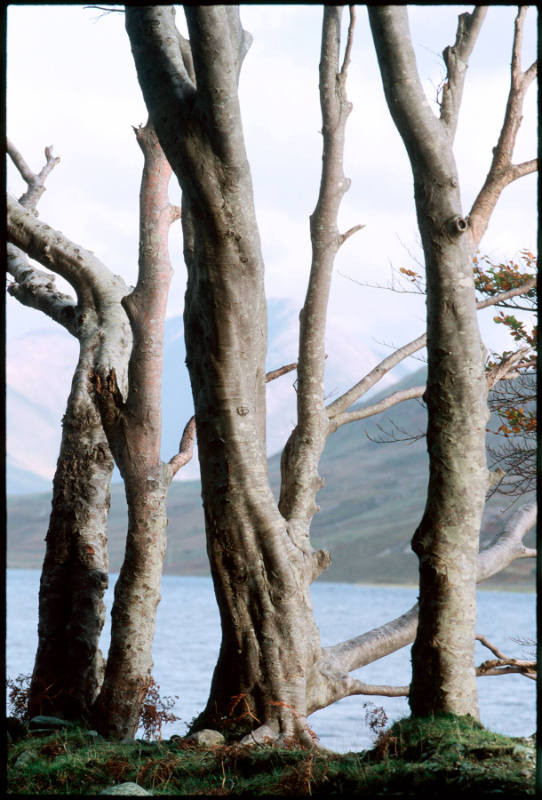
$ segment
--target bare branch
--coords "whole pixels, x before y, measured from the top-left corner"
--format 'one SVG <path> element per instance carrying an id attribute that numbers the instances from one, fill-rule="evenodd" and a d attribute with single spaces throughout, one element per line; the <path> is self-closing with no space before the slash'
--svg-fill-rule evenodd
<path id="1" fill-rule="evenodd" d="M 352 404 L 358 400 L 377 383 L 394 367 L 409 356 L 423 348 L 426 344 L 426 334 L 423 335 L 397 350 L 389 356 L 384 359 L 363 378 L 349 390 L 332 403 L 327 406 L 328 417 L 331 420 L 339 414 L 347 410 Z"/>
<path id="2" fill-rule="evenodd" d="M 522 119 L 522 112 L 525 95 L 537 72 L 537 63 L 533 63 L 526 72 L 521 72 L 521 52 L 524 22 L 527 11 L 527 6 L 520 6 L 516 17 L 511 66 L 510 88 L 503 123 L 497 144 L 493 151 L 493 156 L 489 171 L 482 187 L 471 208 L 469 235 L 474 252 L 487 228 L 492 212 L 504 188 L 515 180 L 536 169 L 536 160 L 534 159 L 518 166 L 512 164 L 513 151 Z"/>
<path id="3" fill-rule="evenodd" d="M 538 679 L 534 670 L 536 666 L 536 662 L 527 662 L 515 663 L 512 659 L 512 663 L 506 662 L 488 660 L 476 668 L 476 675 L 479 677 L 504 675 L 509 674 L 521 674 L 525 677 L 534 680 Z"/>
<path id="4" fill-rule="evenodd" d="M 536 681 L 536 671 L 537 665 L 536 661 L 530 660 L 523 660 L 510 657 L 501 652 L 497 647 L 487 640 L 485 636 L 478 634 L 475 639 L 479 641 L 495 655 L 496 659 L 485 660 L 476 670 L 477 676 L 493 676 L 507 674 L 518 673 Z"/>
<path id="5" fill-rule="evenodd" d="M 521 348 L 517 351 L 513 352 L 502 358 L 501 362 L 487 372 L 486 376 L 488 384 L 488 388 L 493 388 L 495 384 L 502 380 L 508 380 L 519 377 L 520 373 L 518 369 L 532 363 L 528 361 L 526 365 L 522 360 L 530 351 L 530 348 Z"/>
<path id="6" fill-rule="evenodd" d="M 501 571 L 513 560 L 520 558 L 536 557 L 536 550 L 527 547 L 523 544 L 522 540 L 526 533 L 535 525 L 537 516 L 537 503 L 533 501 L 520 509 L 512 516 L 502 533 L 498 534 L 488 547 L 480 552 L 478 558 L 478 565 L 477 582 L 482 581 Z"/>
<path id="7" fill-rule="evenodd" d="M 345 76 L 350 63 L 351 52 L 353 44 L 354 31 L 356 20 L 356 11 L 354 5 L 349 5 L 349 14 L 350 16 L 344 57 L 342 66 L 340 70 L 340 75 Z"/>
<path id="8" fill-rule="evenodd" d="M 380 412 L 377 410 L 370 412 L 370 407 L 353 412 L 351 416 L 344 413 L 352 404 L 358 400 L 400 362 L 426 346 L 426 333 L 396 351 L 386 358 L 361 380 L 327 407 L 328 415 L 330 420 L 329 433 L 334 432 L 340 425 L 370 416 Z M 502 303 L 514 297 L 525 294 L 536 285 L 536 277 L 533 277 L 520 286 L 478 302 L 475 307 L 479 310 Z M 410 398 L 398 396 L 396 400 L 389 404 L 392 405 Z M 492 385 L 503 376 L 494 378 Z M 385 410 L 387 406 L 383 405 L 381 410 Z M 382 404 L 388 402 L 383 399 Z"/>
<path id="9" fill-rule="evenodd" d="M 179 469 L 189 462 L 193 456 L 193 450 L 196 433 L 196 429 L 195 416 L 192 416 L 186 425 L 179 445 L 179 452 L 169 460 L 168 465 L 171 469 L 171 478 L 177 473 Z"/>
<path id="10" fill-rule="evenodd" d="M 487 12 L 488 6 L 477 6 L 472 13 L 464 13 L 459 16 L 455 45 L 446 47 L 442 54 L 447 68 L 447 81 L 444 86 L 441 106 L 440 119 L 447 129 L 451 140 L 453 141 L 457 127 L 458 118 L 462 97 L 468 62 Z"/>
<path id="11" fill-rule="evenodd" d="M 44 266 L 50 268 L 68 281 L 76 289 L 80 303 L 93 307 L 93 287 L 104 280 L 122 294 L 126 293 L 127 288 L 120 276 L 113 276 L 104 264 L 91 252 L 77 245 L 64 235 L 37 219 L 32 212 L 25 209 L 8 193 L 7 200 L 8 219 L 7 224 L 7 236 L 8 240 Z"/>
<path id="12" fill-rule="evenodd" d="M 418 614 L 417 603 L 409 611 L 393 620 L 361 635 L 327 648 L 322 648 L 323 658 L 334 665 L 334 669 L 349 672 L 373 662 L 401 648 L 413 641 L 416 633 Z M 536 501 L 526 506 L 514 515 L 501 533 L 497 535 L 491 544 L 478 554 L 478 564 L 477 579 L 478 583 L 501 571 L 516 559 L 526 557 L 536 557 L 536 551 L 525 547 L 522 543 L 522 538 L 536 522 Z"/>
<path id="13" fill-rule="evenodd" d="M 57 290 L 54 275 L 43 272 L 32 266 L 23 252 L 11 244 L 7 244 L 7 271 L 16 279 L 8 287 L 7 292 L 28 307 L 39 310 L 44 313 L 67 329 L 72 335 L 77 336 L 77 326 L 75 314 L 76 304 L 73 298 Z"/>
<path id="14" fill-rule="evenodd" d="M 351 13 L 345 59 L 341 70 L 340 61 L 341 25 L 342 7 L 324 6 L 319 72 L 319 91 L 322 120 L 323 149 L 321 178 L 316 206 L 310 218 L 310 230 L 312 254 L 310 273 L 304 304 L 300 316 L 297 404 L 298 424 L 288 439 L 281 461 L 281 487 L 279 510 L 287 520 L 303 519 L 306 524 L 318 509 L 314 501 L 315 493 L 322 484 L 318 474 L 318 465 L 326 440 L 327 415 L 324 394 L 325 331 L 330 288 L 335 258 L 341 243 L 337 222 L 341 200 L 351 184 L 344 174 L 343 162 L 346 123 L 352 108 L 346 93 L 347 67 L 353 34 L 355 15 Z M 298 530 L 293 524 L 289 531 Z"/>
<path id="15" fill-rule="evenodd" d="M 535 287 L 537 282 L 537 278 L 533 277 L 520 286 L 516 287 L 505 292 L 500 293 L 488 298 L 487 299 L 476 303 L 476 307 L 478 310 L 503 303 L 512 298 L 518 296 L 525 294 L 531 289 Z"/>
<path id="16" fill-rule="evenodd" d="M 499 659 L 506 659 L 507 657 L 494 645 L 482 634 L 477 634 L 475 638 L 495 655 Z"/>
<path id="17" fill-rule="evenodd" d="M 10 140 L 7 138 L 7 151 L 11 159 L 28 186 L 28 190 L 19 198 L 19 203 L 26 208 L 35 211 L 38 202 L 45 190 L 45 181 L 49 174 L 60 161 L 60 157 L 53 157 L 52 150 L 52 146 L 45 147 L 45 153 L 46 163 L 39 173 L 35 174 L 31 169 L 21 154 Z"/>
<path id="18" fill-rule="evenodd" d="M 395 405 L 408 400 L 422 397 L 425 391 L 425 385 L 423 385 L 395 392 L 375 404 L 337 415 L 330 420 L 329 427 L 329 432 L 332 433 L 339 427 L 345 424 L 370 417 L 380 413 Z"/>
<path id="19" fill-rule="evenodd" d="M 349 238 L 354 234 L 365 227 L 367 227 L 363 224 L 357 224 L 339 236 L 339 245 L 343 246 L 341 245 Z"/>
<path id="20" fill-rule="evenodd" d="M 280 377 L 284 374 L 286 374 L 296 369 L 297 367 L 297 361 L 268 372 L 266 373 L 265 378 L 266 384 Z"/>
<path id="21" fill-rule="evenodd" d="M 367 684 L 359 680 L 351 678 L 351 682 L 349 686 L 348 696 L 360 695 L 373 696 L 398 697 L 409 696 L 410 685 L 397 686 L 385 685 L 377 685 Z"/>

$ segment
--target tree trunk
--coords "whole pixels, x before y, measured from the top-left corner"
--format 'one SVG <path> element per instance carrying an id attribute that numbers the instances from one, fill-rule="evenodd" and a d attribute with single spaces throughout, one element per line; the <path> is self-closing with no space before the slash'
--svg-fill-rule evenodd
<path id="1" fill-rule="evenodd" d="M 420 577 L 419 623 L 412 653 L 413 674 L 410 695 L 411 712 L 418 717 L 440 712 L 478 715 L 474 654 L 476 608 L 475 591 L 479 533 L 488 480 L 485 456 L 485 429 L 488 416 L 483 354 L 477 323 L 471 257 L 467 237 L 468 222 L 463 218 L 452 146 L 463 80 L 453 83 L 450 52 L 446 57 L 449 82 L 447 96 L 453 97 L 453 104 L 443 102 L 440 121 L 432 115 L 419 80 L 408 27 L 407 10 L 402 7 L 370 7 L 370 19 L 388 105 L 407 149 L 413 171 L 417 217 L 424 251 L 427 280 L 427 329 L 428 375 L 425 397 L 428 409 L 427 445 L 431 463 L 427 501 L 423 517 L 411 543 L 419 559 Z M 479 10 L 472 15 L 463 15 L 463 34 L 455 46 L 462 64 L 461 77 L 483 12 Z"/>
<path id="2" fill-rule="evenodd" d="M 140 84 L 157 134 L 183 190 L 184 253 L 189 275 L 184 313 L 186 345 L 196 416 L 208 550 L 222 624 L 222 643 L 207 706 L 195 724 L 247 730 L 259 728 L 253 736 L 299 736 L 306 742 L 307 684 L 321 653 L 310 597 L 310 583 L 328 561 L 323 553 L 314 554 L 309 542 L 310 521 L 316 509 L 313 496 L 321 485 L 316 466 L 328 432 L 322 387 L 325 315 L 333 256 L 341 243 L 333 210 L 348 186 L 342 173 L 342 139 L 334 144 L 328 134 L 325 161 L 332 182 L 325 179 L 312 229 L 321 252 L 315 253 L 301 336 L 311 360 L 301 369 L 303 421 L 289 451 L 288 476 L 295 472 L 294 463 L 302 465 L 299 484 L 292 492 L 283 492 L 280 512 L 269 487 L 265 446 L 265 393 L 266 313 L 261 252 L 237 94 L 237 80 L 249 38 L 240 26 L 237 9 L 220 7 L 185 8 L 190 37 L 189 44 L 177 33 L 171 9 L 127 9 L 126 18 Z M 336 59 L 340 42 L 340 15 L 326 15 L 325 94 L 330 105 L 339 79 Z M 331 131 L 350 108 L 346 104 L 324 120 Z"/>
<path id="3" fill-rule="evenodd" d="M 166 543 L 165 530 L 167 523 L 165 504 L 166 491 L 156 481 L 156 488 L 149 491 L 150 478 L 145 477 L 140 481 L 132 481 L 125 486 L 129 514 L 125 556 L 115 588 L 112 615 L 112 631 L 104 682 L 94 710 L 94 722 L 103 734 L 116 739 L 133 738 L 137 730 L 141 708 L 152 672 L 152 645 L 154 634 L 156 612 L 160 599 L 160 586 Z"/>
<path id="4" fill-rule="evenodd" d="M 116 739 L 133 738 L 137 730 L 141 708 L 152 673 L 152 646 L 166 544 L 167 511 L 166 494 L 173 476 L 186 460 L 175 456 L 169 464 L 162 463 L 160 456 L 161 432 L 161 400 L 164 328 L 167 299 L 172 271 L 169 258 L 168 236 L 171 223 L 180 216 L 180 210 L 170 205 L 168 195 L 171 169 L 165 158 L 151 124 L 136 130 L 136 136 L 145 160 L 140 193 L 140 231 L 139 272 L 137 286 L 122 302 L 128 316 L 133 336 L 133 346 L 128 369 L 128 392 L 125 402 L 118 389 L 114 371 L 96 372 L 92 375 L 96 399 L 110 446 L 124 481 L 128 514 L 128 530 L 124 560 L 116 586 L 112 615 L 111 642 L 102 690 L 95 706 L 95 722 L 99 732 Z"/>
<path id="5" fill-rule="evenodd" d="M 305 682 L 308 667 L 320 647 L 308 590 L 312 561 L 290 543 L 285 520 L 278 511 L 268 481 L 264 436 L 266 323 L 262 264 L 256 225 L 246 210 L 251 194 L 244 193 L 246 220 L 226 194 L 224 219 L 216 220 L 217 235 L 210 235 L 207 224 L 194 225 L 194 235 L 185 229 L 185 241 L 194 242 L 194 251 L 184 249 L 190 275 L 185 306 L 187 357 L 195 405 L 208 552 L 222 624 L 222 641 L 207 707 L 195 725 L 226 727 L 235 719 L 247 731 L 259 723 L 288 736 L 303 728 L 306 711 Z M 231 225 L 238 235 L 234 238 L 225 235 L 225 225 Z M 196 215 L 188 214 L 185 201 L 183 220 L 194 222 Z"/>
<path id="6" fill-rule="evenodd" d="M 106 529 L 113 461 L 99 416 L 87 391 L 86 358 L 82 355 L 75 373 L 63 423 L 63 434 L 53 487 L 52 509 L 46 541 L 46 552 L 40 579 L 38 645 L 31 684 L 30 713 L 59 715 L 70 720 L 90 720 L 92 706 L 103 680 L 103 659 L 98 644 L 105 617 L 103 596 L 108 580 Z"/>

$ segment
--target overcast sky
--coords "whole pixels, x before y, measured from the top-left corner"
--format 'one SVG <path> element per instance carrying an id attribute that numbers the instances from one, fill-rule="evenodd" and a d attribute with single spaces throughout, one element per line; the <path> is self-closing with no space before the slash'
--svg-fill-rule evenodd
<path id="1" fill-rule="evenodd" d="M 104 14 L 78 6 L 25 5 L 8 8 L 8 58 L 7 133 L 36 172 L 42 166 L 44 145 L 51 145 L 62 160 L 51 175 L 39 207 L 40 218 L 98 255 L 112 270 L 134 284 L 137 264 L 138 196 L 142 158 L 131 127 L 147 121 L 121 13 Z M 255 38 L 242 69 L 240 91 L 247 151 L 253 174 L 256 204 L 266 268 L 266 284 L 269 297 L 288 297 L 301 308 L 310 261 L 308 218 L 316 203 L 322 147 L 317 75 L 322 9 L 317 6 L 249 6 L 241 7 L 242 22 Z M 420 255 L 412 194 L 412 179 L 406 154 L 386 108 L 365 8 L 357 7 L 358 18 L 347 90 L 354 107 L 347 128 L 345 171 L 353 183 L 342 205 L 340 225 L 343 230 L 359 222 L 367 226 L 345 244 L 338 256 L 329 312 L 337 323 L 368 346 L 404 343 L 424 331 L 424 303 L 420 298 L 367 288 L 365 282 L 388 283 L 391 266 L 415 268 Z M 506 100 L 515 7 L 491 6 L 470 63 L 455 148 L 466 214 L 486 174 L 502 120 Z M 521 248 L 536 248 L 536 177 L 530 175 L 505 190 L 480 249 L 496 258 L 513 258 Z M 432 103 L 444 72 L 440 51 L 455 40 L 457 14 L 472 6 L 413 6 L 409 11 L 420 74 Z M 169 315 L 182 314 L 185 276 L 180 223 L 172 228 L 170 243 L 175 276 L 170 296 Z M 529 93 L 515 155 L 517 162 L 536 156 L 536 93 L 533 86 Z M 7 298 L 8 337 L 55 323 Z M 523 64 L 528 67 L 536 53 L 536 9 L 532 7 L 527 18 Z M 504 346 L 504 327 L 481 322 L 488 346 Z M 10 168 L 7 188 L 18 197 L 23 186 Z M 175 203 L 181 200 L 173 179 L 170 194 Z"/>

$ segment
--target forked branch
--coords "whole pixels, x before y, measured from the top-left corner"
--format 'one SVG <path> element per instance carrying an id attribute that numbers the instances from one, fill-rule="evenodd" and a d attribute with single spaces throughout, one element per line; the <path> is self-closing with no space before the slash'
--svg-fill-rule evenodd
<path id="1" fill-rule="evenodd" d="M 508 674 L 521 674 L 535 681 L 537 677 L 537 662 L 532 660 L 517 659 L 507 656 L 503 653 L 484 636 L 479 634 L 475 638 L 494 654 L 497 658 L 487 660 L 477 667 L 476 672 L 477 676 L 492 676 Z"/>
<path id="2" fill-rule="evenodd" d="M 472 250 L 476 250 L 483 235 L 487 228 L 491 215 L 502 192 L 506 186 L 521 177 L 537 171 L 537 158 L 518 165 L 512 164 L 513 152 L 522 120 L 524 100 L 527 90 L 537 75 L 537 62 L 532 63 L 526 71 L 521 70 L 521 53 L 525 18 L 528 11 L 528 6 L 520 6 L 516 17 L 511 64 L 510 86 L 504 118 L 498 141 L 493 151 L 492 161 L 484 183 L 471 208 L 469 233 Z"/>

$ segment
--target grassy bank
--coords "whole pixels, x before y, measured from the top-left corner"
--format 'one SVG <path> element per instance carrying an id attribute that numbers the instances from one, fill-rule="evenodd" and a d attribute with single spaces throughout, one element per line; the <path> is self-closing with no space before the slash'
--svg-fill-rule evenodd
<path id="1" fill-rule="evenodd" d="M 521 798 L 534 796 L 534 745 L 530 740 L 514 739 L 489 732 L 469 718 L 444 717 L 433 720 L 402 720 L 381 734 L 372 750 L 341 755 L 319 750 L 302 749 L 293 744 L 286 748 L 223 746 L 206 749 L 179 737 L 159 742 L 110 743 L 84 730 L 64 731 L 42 737 L 27 737 L 9 746 L 7 764 L 8 793 L 38 795 L 95 795 L 118 783 L 134 782 L 154 795 L 310 795 L 314 797 L 332 795 L 404 797 L 494 797 Z"/>

